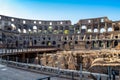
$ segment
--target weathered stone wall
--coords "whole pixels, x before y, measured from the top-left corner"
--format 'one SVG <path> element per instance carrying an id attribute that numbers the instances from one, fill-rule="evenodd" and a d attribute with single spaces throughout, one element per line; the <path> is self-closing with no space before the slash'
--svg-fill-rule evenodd
<path id="1" fill-rule="evenodd" d="M 64 69 L 76 70 L 80 70 L 80 63 L 82 63 L 83 70 L 89 70 L 93 72 L 104 72 L 104 74 L 107 70 L 108 69 L 105 67 L 110 66 L 112 67 L 113 65 L 113 69 L 114 67 L 115 69 L 114 64 L 116 64 L 118 65 L 115 66 L 119 68 L 116 69 L 120 68 L 118 66 L 120 66 L 120 65 L 119 65 L 116 63 L 119 63 L 120 58 L 119 54 L 120 56 L 119 50 L 99 50 L 93 51 L 89 50 L 91 51 L 64 51 L 58 52 L 55 54 L 47 54 L 45 53 L 41 59 L 40 58 L 42 65 L 46 66 L 57 67 Z M 108 65 L 105 65 L 106 64 Z M 106 66 L 103 66 L 104 65 Z"/>

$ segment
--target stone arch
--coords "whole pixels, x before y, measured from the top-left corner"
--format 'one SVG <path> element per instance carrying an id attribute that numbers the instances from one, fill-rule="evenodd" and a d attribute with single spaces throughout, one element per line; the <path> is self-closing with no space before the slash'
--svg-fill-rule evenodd
<path id="1" fill-rule="evenodd" d="M 95 27 L 94 32 L 98 32 L 98 29 L 96 28 Z"/>
<path id="2" fill-rule="evenodd" d="M 92 32 L 92 29 L 89 29 L 86 31 L 91 32 Z"/>
<path id="3" fill-rule="evenodd" d="M 63 30 L 63 26 L 58 27 L 61 29 L 59 30 Z"/>
<path id="4" fill-rule="evenodd" d="M 114 26 L 114 31 L 119 31 L 120 29 L 117 25 L 115 28 Z"/>
<path id="5" fill-rule="evenodd" d="M 81 29 L 86 29 L 88 28 L 84 25 L 82 25 Z"/>
<path id="6" fill-rule="evenodd" d="M 18 30 L 19 34 L 21 31 L 21 29 L 19 27 Z"/>
<path id="7" fill-rule="evenodd" d="M 52 44 L 55 45 L 56 45 L 56 41 L 53 41 Z"/>
<path id="8" fill-rule="evenodd" d="M 49 41 L 47 41 L 47 46 L 51 46 L 51 42 Z"/>
<path id="9" fill-rule="evenodd" d="M 33 26 L 33 30 L 36 30 L 37 28 L 37 26 Z"/>
<path id="10" fill-rule="evenodd" d="M 67 44 L 66 40 L 63 44 L 63 45 Z"/>
<path id="11" fill-rule="evenodd" d="M 23 33 L 27 33 L 27 30 L 25 29 L 23 29 Z"/>
<path id="12" fill-rule="evenodd" d="M 57 30 L 58 30 L 58 26 L 55 26 L 54 29 Z"/>
<path id="13" fill-rule="evenodd" d="M 47 26 L 44 26 L 44 30 L 47 30 Z"/>
<path id="14" fill-rule="evenodd" d="M 112 31 L 112 27 L 109 27 L 108 30 L 108 32 L 111 32 Z"/>
<path id="15" fill-rule="evenodd" d="M 69 30 L 69 26 L 65 26 L 65 30 Z"/>
<path id="16" fill-rule="evenodd" d="M 45 41 L 42 41 L 41 44 L 44 45 L 45 43 Z"/>
<path id="17" fill-rule="evenodd" d="M 75 44 L 78 44 L 78 41 L 75 41 Z"/>
<path id="18" fill-rule="evenodd" d="M 115 48 L 118 44 L 118 41 L 116 39 L 114 42 L 114 46 Z"/>
<path id="19" fill-rule="evenodd" d="M 33 32 L 37 32 L 37 26 L 33 26 Z"/>
<path id="20" fill-rule="evenodd" d="M 60 48 L 60 44 L 58 44 L 57 47 Z"/>
<path id="21" fill-rule="evenodd" d="M 15 43 L 16 47 L 18 47 L 18 41 L 17 39 Z"/>
<path id="22" fill-rule="evenodd" d="M 106 31 L 104 28 L 101 28 L 100 31 L 100 33 L 102 33 Z"/>
<path id="23" fill-rule="evenodd" d="M 34 44 L 36 45 L 37 44 L 37 40 L 34 40 Z"/>
<path id="24" fill-rule="evenodd" d="M 16 30 L 16 28 L 15 24 L 11 24 L 11 28 L 12 30 Z"/>

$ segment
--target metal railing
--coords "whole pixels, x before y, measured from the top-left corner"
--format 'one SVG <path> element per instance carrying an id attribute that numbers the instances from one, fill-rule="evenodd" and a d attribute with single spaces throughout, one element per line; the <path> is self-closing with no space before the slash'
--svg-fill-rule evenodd
<path id="1" fill-rule="evenodd" d="M 36 49 L 30 48 L 26 48 L 28 49 L 0 49 L 0 54 L 5 54 L 6 53 L 7 54 L 12 53 L 16 53 L 27 52 L 31 52 L 44 51 L 49 51 L 58 50 L 55 48 L 34 48 Z"/>
<path id="2" fill-rule="evenodd" d="M 4 60 L 0 59 L 0 63 L 5 64 L 8 66 L 14 67 L 22 69 L 27 69 L 28 70 L 37 72 L 51 75 L 55 75 L 54 76 L 50 76 L 46 77 L 46 79 L 50 80 L 50 78 L 55 77 L 62 77 L 72 79 L 72 80 L 77 79 L 77 80 L 81 79 L 81 75 L 80 77 L 81 72 L 77 70 L 62 69 L 61 69 L 57 67 L 52 67 L 39 65 L 27 63 L 16 62 L 14 61 Z M 96 77 L 96 78 L 102 76 L 102 78 L 104 78 L 106 80 L 107 80 L 108 76 L 109 75 L 103 74 L 95 73 L 84 71 L 82 71 L 82 79 L 88 79 L 90 75 L 92 75 Z M 40 80 L 44 80 L 45 78 L 39 78 L 41 79 L 37 79 Z M 102 80 L 104 79 L 100 79 Z"/>

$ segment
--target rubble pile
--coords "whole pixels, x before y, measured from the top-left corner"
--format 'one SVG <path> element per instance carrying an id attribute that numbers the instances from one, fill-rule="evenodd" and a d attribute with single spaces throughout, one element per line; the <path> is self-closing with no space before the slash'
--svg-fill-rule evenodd
<path id="1" fill-rule="evenodd" d="M 55 54 L 49 53 L 50 54 L 44 53 L 41 59 L 40 60 L 42 65 L 46 66 L 57 67 L 61 68 L 62 69 L 78 70 L 80 69 L 80 64 L 82 63 L 83 70 L 90 70 L 94 72 L 95 72 L 95 69 L 92 68 L 100 69 L 102 70 L 100 71 L 104 71 L 105 70 L 99 67 L 104 67 L 103 64 L 111 65 L 111 64 L 119 62 L 120 64 L 120 51 L 118 50 L 96 50 L 92 51 L 94 50 L 90 50 L 88 51 L 60 51 Z M 107 64 L 108 62 L 110 64 Z M 97 65 L 97 68 L 96 67 Z"/>

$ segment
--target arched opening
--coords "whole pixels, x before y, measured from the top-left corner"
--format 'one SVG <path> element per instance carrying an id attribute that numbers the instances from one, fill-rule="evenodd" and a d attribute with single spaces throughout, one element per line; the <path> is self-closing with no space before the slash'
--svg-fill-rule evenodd
<path id="1" fill-rule="evenodd" d="M 47 26 L 44 26 L 44 30 L 47 30 Z"/>
<path id="2" fill-rule="evenodd" d="M 69 34 L 69 30 L 64 30 L 64 34 Z"/>
<path id="3" fill-rule="evenodd" d="M 53 28 L 54 27 L 50 26 L 48 28 L 49 33 L 52 33 L 53 32 Z"/>
<path id="4" fill-rule="evenodd" d="M 108 32 L 111 32 L 112 30 L 112 28 L 110 26 L 108 29 Z"/>
<path id="5" fill-rule="evenodd" d="M 44 45 L 45 43 L 43 40 L 41 44 Z"/>
<path id="6" fill-rule="evenodd" d="M 119 31 L 120 30 L 119 27 L 114 27 L 114 31 Z"/>
<path id="7" fill-rule="evenodd" d="M 58 27 L 61 29 L 59 30 L 63 30 L 63 26 Z"/>
<path id="8" fill-rule="evenodd" d="M 45 40 L 45 37 L 43 37 L 43 40 Z"/>
<path id="9" fill-rule="evenodd" d="M 86 44 L 86 48 L 90 49 L 91 48 L 91 44 L 90 41 L 87 41 Z"/>
<path id="10" fill-rule="evenodd" d="M 25 47 L 27 43 L 26 40 L 24 40 L 23 44 Z"/>
<path id="11" fill-rule="evenodd" d="M 75 44 L 78 44 L 78 41 L 75 41 Z"/>
<path id="12" fill-rule="evenodd" d="M 52 22 L 50 22 L 49 25 L 52 25 Z"/>
<path id="13" fill-rule="evenodd" d="M 60 48 L 60 44 L 58 44 L 57 47 Z"/>
<path id="14" fill-rule="evenodd" d="M 106 31 L 104 28 L 101 28 L 100 31 L 100 33 L 102 33 Z"/>
<path id="15" fill-rule="evenodd" d="M 65 30 L 69 30 L 69 26 L 65 26 Z"/>
<path id="16" fill-rule="evenodd" d="M 36 45 L 37 44 L 37 40 L 34 40 L 34 44 Z"/>
<path id="17" fill-rule="evenodd" d="M 110 41 L 107 41 L 107 47 L 110 47 Z"/>
<path id="18" fill-rule="evenodd" d="M 33 29 L 36 30 L 37 28 L 37 26 L 33 26 Z"/>
<path id="19" fill-rule="evenodd" d="M 40 34 L 42 31 L 42 26 L 39 26 L 38 31 Z"/>
<path id="20" fill-rule="evenodd" d="M 118 44 L 118 41 L 116 39 L 114 42 L 114 46 L 115 48 Z"/>
<path id="21" fill-rule="evenodd" d="M 81 29 L 81 33 L 85 33 L 86 31 L 86 26 L 84 25 L 82 25 Z"/>
<path id="22" fill-rule="evenodd" d="M 84 25 L 82 25 L 81 29 L 86 29 L 86 26 Z"/>
<path id="23" fill-rule="evenodd" d="M 21 31 L 21 29 L 18 29 L 19 34 Z"/>
<path id="24" fill-rule="evenodd" d="M 65 37 L 64 40 L 67 40 L 67 37 Z"/>
<path id="25" fill-rule="evenodd" d="M 5 30 L 12 31 L 13 30 L 11 25 L 9 26 L 5 25 L 4 28 Z"/>
<path id="26" fill-rule="evenodd" d="M 51 46 L 51 42 L 49 40 L 47 43 L 47 46 Z"/>
<path id="27" fill-rule="evenodd" d="M 29 33 L 31 33 L 31 29 L 28 29 Z"/>
<path id="28" fill-rule="evenodd" d="M 23 33 L 27 33 L 26 29 L 23 29 Z"/>
<path id="29" fill-rule="evenodd" d="M 98 46 L 97 42 L 95 41 L 93 41 L 93 48 L 97 48 Z"/>
<path id="30" fill-rule="evenodd" d="M 64 42 L 63 45 L 67 44 L 67 42 Z"/>
<path id="31" fill-rule="evenodd" d="M 58 30 L 54 30 L 53 33 L 54 34 L 58 34 L 60 32 Z"/>
<path id="32" fill-rule="evenodd" d="M 98 31 L 97 27 L 95 30 L 94 28 L 94 32 L 98 32 Z"/>
<path id="33" fill-rule="evenodd" d="M 33 31 L 36 32 L 37 32 L 37 26 L 33 26 Z"/>
<path id="34" fill-rule="evenodd" d="M 87 40 L 87 44 L 90 44 L 89 40 L 88 42 Z"/>
<path id="35" fill-rule="evenodd" d="M 99 41 L 99 47 L 103 47 L 103 42 L 101 41 Z"/>
<path id="36" fill-rule="evenodd" d="M 16 28 L 15 24 L 11 24 L 12 30 L 15 30 Z"/>
<path id="37" fill-rule="evenodd" d="M 16 47 L 18 47 L 18 41 L 16 41 Z"/>
<path id="38" fill-rule="evenodd" d="M 53 41 L 52 44 L 55 45 L 56 45 L 56 41 Z"/>
<path id="39" fill-rule="evenodd" d="M 58 26 L 55 26 L 54 29 L 57 30 L 58 30 Z"/>
<path id="40" fill-rule="evenodd" d="M 92 32 L 92 30 L 90 29 L 88 29 L 88 32 Z"/>
<path id="41" fill-rule="evenodd" d="M 48 37 L 48 40 L 51 40 L 51 37 Z"/>

